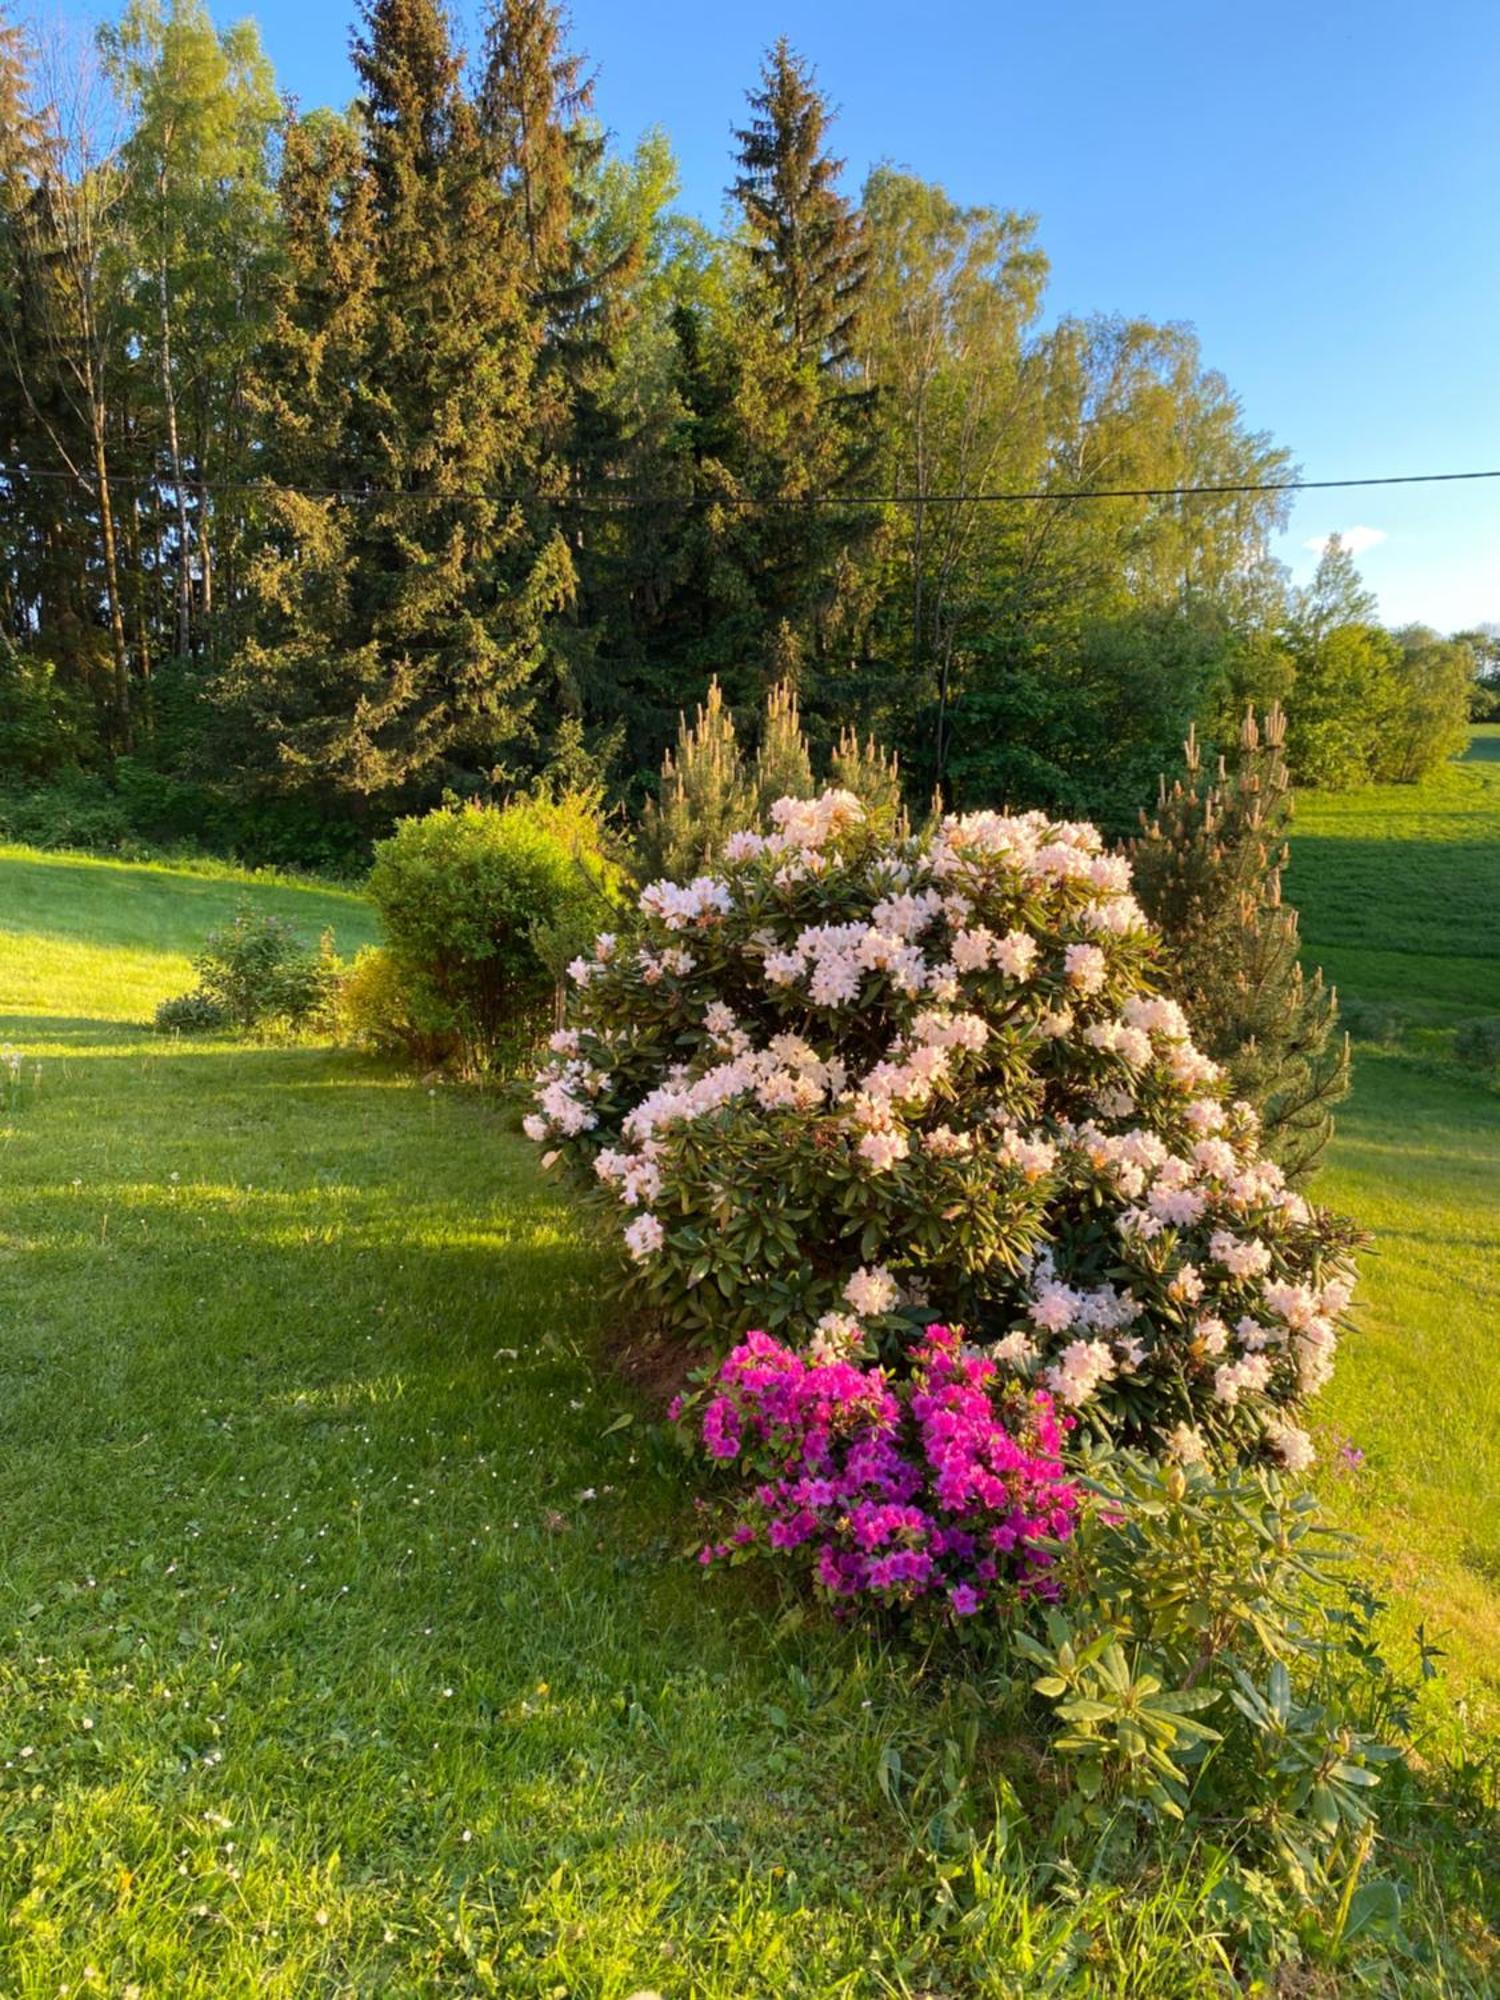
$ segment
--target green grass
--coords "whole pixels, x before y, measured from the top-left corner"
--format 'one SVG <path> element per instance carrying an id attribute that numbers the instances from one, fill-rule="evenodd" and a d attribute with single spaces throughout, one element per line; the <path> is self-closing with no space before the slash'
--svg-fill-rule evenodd
<path id="1" fill-rule="evenodd" d="M 645 1988 L 678 1999 L 1229 1994 L 1237 1926 L 1204 1853 L 1131 1875 L 1102 1855 L 1089 1876 L 1051 1873 L 1036 1772 L 987 1731 L 963 1795 L 945 1789 L 944 1751 L 987 1713 L 961 1674 L 702 1579 L 686 1557 L 682 1472 L 638 1407 L 599 1364 L 600 1275 L 588 1247 L 492 1101 L 395 1077 L 327 1048 L 160 1040 L 142 1028 L 157 1000 L 188 983 L 187 953 L 242 894 L 352 948 L 370 929 L 356 898 L 211 871 L 87 862 L 0 852 L 0 1037 L 28 1055 L 0 1147 L 0 1997 L 102 1994 L 169 2000 L 490 1994 L 529 2000 L 617 2000 Z M 1468 1820 L 1438 1847 L 1410 1851 L 1412 1954 L 1368 1960 L 1350 1991 L 1482 1994 L 1486 1945 L 1444 1927 L 1436 1880 L 1473 1899 L 1477 1838 Z M 949 1803 L 988 1839 L 966 1862 L 937 1851 L 933 1810 Z"/>
<path id="2" fill-rule="evenodd" d="M 67 995 L 91 1018 L 143 1022 L 159 1000 L 193 985 L 190 958 L 210 928 L 231 918 L 243 900 L 294 925 L 311 940 L 330 928 L 344 957 L 376 938 L 375 916 L 358 893 L 271 875 L 251 874 L 214 862 L 128 863 L 0 845 L 0 1007 L 19 1013 L 59 1014 Z"/>
<path id="3" fill-rule="evenodd" d="M 1318 1193 L 1375 1232 L 1358 1303 L 1358 1325 L 1320 1408 L 1327 1445 L 1346 1437 L 1366 1455 L 1353 1471 L 1332 1451 L 1328 1487 L 1342 1516 L 1371 1540 L 1409 1618 L 1420 1616 L 1450 1650 L 1457 1691 L 1490 1727 L 1500 1713 L 1500 1091 L 1492 1075 L 1462 1071 L 1448 1059 L 1448 1030 L 1458 1019 L 1500 1012 L 1500 727 L 1477 730 L 1470 754 L 1418 787 L 1387 786 L 1300 802 L 1288 892 L 1302 913 L 1307 957 L 1324 965 L 1344 995 L 1398 1010 L 1408 1024 L 1396 1048 L 1356 1045 L 1355 1086 Z"/>

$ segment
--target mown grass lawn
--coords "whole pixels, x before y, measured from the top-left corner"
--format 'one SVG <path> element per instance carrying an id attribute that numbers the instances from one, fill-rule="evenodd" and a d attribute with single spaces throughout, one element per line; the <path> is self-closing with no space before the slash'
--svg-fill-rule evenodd
<path id="1" fill-rule="evenodd" d="M 979 1704 L 961 1674 L 704 1582 L 686 1559 L 682 1473 L 644 1414 L 597 1362 L 602 1309 L 593 1255 L 493 1101 L 396 1077 L 324 1047 L 162 1041 L 142 1026 L 156 1000 L 188 984 L 187 953 L 243 893 L 352 949 L 370 930 L 356 897 L 202 871 L 98 863 L 0 853 L 0 1037 L 27 1052 L 0 1142 L 0 1994 L 143 1996 L 467 1995 L 752 2000 L 752 1996 L 1191 1995 L 1235 1992 L 1237 1920 L 1202 1852 L 1119 1879 L 1107 1847 L 1091 1877 L 1056 1872 L 1040 1851 L 1047 1808 L 1031 1766 L 1002 1744 L 968 1763 Z M 1404 1822 L 1413 1953 L 1365 1967 L 1352 1991 L 1482 1994 L 1495 1962 L 1478 1927 L 1483 1820 L 1440 1813 Z M 948 1843 L 947 1812 L 989 1836 L 968 1859 Z M 1374 1337 L 1349 1374 L 1387 1365 Z M 1439 1915 L 1438 1876 L 1458 1913 Z"/>
<path id="2" fill-rule="evenodd" d="M 1451 1028 L 1468 1017 L 1500 1014 L 1500 727 L 1477 731 L 1469 755 L 1420 786 L 1387 786 L 1299 803 L 1288 892 L 1302 913 L 1307 958 L 1323 963 L 1343 996 L 1396 1011 L 1400 1040 L 1388 1046 L 1357 1042 L 1355 1086 L 1318 1193 L 1359 1218 L 1377 1239 L 1363 1271 L 1356 1331 L 1320 1407 L 1329 1491 L 1341 1516 L 1368 1537 L 1409 1621 L 1419 1616 L 1448 1650 L 1456 1689 L 1483 1728 L 1500 1725 L 1500 1085 L 1493 1074 L 1465 1070 L 1451 1061 Z M 1341 1438 L 1365 1455 L 1356 1469 L 1339 1457 Z"/>

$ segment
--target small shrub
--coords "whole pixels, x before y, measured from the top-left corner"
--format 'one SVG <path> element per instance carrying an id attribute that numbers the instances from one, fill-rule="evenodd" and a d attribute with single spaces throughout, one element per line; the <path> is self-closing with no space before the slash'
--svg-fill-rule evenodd
<path id="1" fill-rule="evenodd" d="M 747 759 L 739 743 L 734 716 L 714 678 L 692 724 L 680 715 L 677 747 L 664 755 L 657 797 L 647 801 L 636 836 L 636 858 L 645 878 L 660 876 L 691 877 L 718 862 L 724 843 L 736 829 L 759 818 L 782 796 L 806 797 L 816 791 L 810 749 L 803 733 L 796 691 L 788 682 L 773 684 L 767 692 L 755 758 Z M 902 812 L 902 784 L 898 759 L 846 724 L 829 759 L 827 783 L 857 797 L 868 815 L 893 823 Z"/>
<path id="2" fill-rule="evenodd" d="M 1248 710 L 1235 749 L 1220 761 L 1213 781 L 1205 775 L 1195 732 L 1184 743 L 1184 776 L 1169 788 L 1163 779 L 1155 812 L 1142 817 L 1143 835 L 1132 844 L 1133 881 L 1144 908 L 1162 933 L 1172 974 L 1199 1047 L 1226 1067 L 1233 1091 L 1253 1104 L 1262 1120 L 1262 1144 L 1297 1186 L 1311 1177 L 1333 1133 L 1333 1107 L 1349 1092 L 1350 1064 L 1346 1038 L 1336 1031 L 1339 1011 L 1319 969 L 1304 977 L 1297 914 L 1282 895 L 1294 801 L 1284 757 L 1285 719 L 1274 704 L 1262 723 Z"/>
<path id="3" fill-rule="evenodd" d="M 535 1044 L 553 1011 L 561 970 L 612 908 L 617 874 L 607 859 L 595 800 L 572 796 L 557 803 L 527 797 L 502 808 L 475 805 L 447 808 L 401 823 L 393 836 L 377 845 L 369 889 L 405 990 L 407 1011 L 428 1031 L 456 1035 L 471 1069 L 500 1067 Z"/>
<path id="4" fill-rule="evenodd" d="M 198 990 L 158 1009 L 157 1027 L 198 1029 L 218 1024 L 248 1030 L 272 1024 L 293 1028 L 306 1026 L 327 1013 L 339 970 L 326 932 L 318 947 L 308 945 L 282 919 L 242 906 L 229 924 L 209 934 L 193 963 L 200 980 Z M 208 1022 L 204 1008 L 217 1009 L 218 1021 Z"/>
<path id="5" fill-rule="evenodd" d="M 1273 1470 L 1155 1464 L 1118 1453 L 1094 1463 L 1071 1538 L 1057 1549 L 1060 1602 L 1046 1611 L 1043 1635 L 1017 1634 L 1016 1650 L 1039 1671 L 1033 1688 L 1052 1708 L 1054 1753 L 1071 1769 L 1074 1785 L 1064 1816 L 1102 1828 L 1125 1800 L 1152 1819 L 1231 1829 L 1244 1858 L 1274 1861 L 1304 1894 L 1326 1888 L 1334 1855 L 1349 1858 L 1372 1824 L 1372 1791 L 1398 1750 L 1360 1731 L 1363 1712 L 1401 1725 L 1410 1707 L 1371 1639 L 1363 1595 L 1340 1576 L 1345 1539 L 1326 1526 L 1311 1495 L 1290 1489 Z"/>
<path id="6" fill-rule="evenodd" d="M 1330 1373 L 1357 1232 L 1306 1202 L 1258 1148 L 1254 1112 L 1227 1099 L 1219 1069 L 1194 1047 L 1180 1008 L 1156 993 L 1157 946 L 1129 889 L 1129 867 L 1086 826 L 988 814 L 946 820 L 930 837 L 882 835 L 848 793 L 773 808 L 774 832 L 731 838 L 720 874 L 645 889 L 639 938 L 627 946 L 607 933 L 577 966 L 573 1023 L 558 1034 L 526 1130 L 614 1206 L 632 1294 L 672 1331 L 727 1345 L 745 1327 L 818 1326 L 898 1363 L 917 1324 L 964 1325 L 1018 1382 L 1045 1389 L 1102 1429 L 1191 1456 L 1215 1443 L 1306 1464 L 1312 1450 L 1294 1415 Z"/>
<path id="7" fill-rule="evenodd" d="M 364 947 L 338 981 L 333 1000 L 334 1028 L 339 1041 L 378 1055 L 397 1058 L 425 1070 L 441 1067 L 458 1053 L 457 1036 L 417 1018 L 410 983 L 403 978 L 401 965 L 389 950 L 379 947 Z"/>
<path id="8" fill-rule="evenodd" d="M 126 811 L 102 774 L 79 771 L 61 771 L 46 785 L 7 785 L 0 793 L 0 839 L 44 849 L 75 849 L 92 852 L 130 855 L 134 850 L 136 835 Z"/>
<path id="9" fill-rule="evenodd" d="M 228 1013 L 221 1002 L 201 989 L 165 1000 L 157 1006 L 153 1024 L 158 1032 L 191 1034 L 215 1032 L 230 1025 Z"/>
<path id="10" fill-rule="evenodd" d="M 1455 1057 L 1463 1063 L 1478 1068 L 1492 1068 L 1500 1064 L 1500 1017 L 1491 1016 L 1472 1019 L 1461 1023 L 1455 1031 L 1453 1047 Z"/>
<path id="11" fill-rule="evenodd" d="M 1340 1000 L 1339 1016 L 1341 1025 L 1353 1040 L 1388 1047 L 1401 1044 L 1407 1023 L 1406 1015 L 1397 1007 L 1351 996 Z"/>
<path id="12" fill-rule="evenodd" d="M 1052 1595 L 1052 1554 L 1042 1543 L 1069 1534 L 1078 1496 L 1061 1469 L 1061 1432 L 1049 1396 L 1005 1383 L 993 1362 L 963 1349 L 955 1330 L 933 1325 L 916 1341 L 902 1378 L 859 1365 L 827 1345 L 806 1356 L 754 1332 L 723 1362 L 698 1423 L 709 1458 L 733 1465 L 750 1483 L 733 1510 L 726 1538 L 704 1547 L 703 1563 L 767 1559 L 812 1582 L 820 1593 L 846 1612 L 871 1603 L 916 1608 L 944 1619 L 960 1619 L 1031 1594 Z"/>
<path id="13" fill-rule="evenodd" d="M 44 780 L 81 763 L 92 746 L 93 715 L 87 698 L 58 677 L 54 663 L 20 650 L 9 639 L 0 634 L 0 774 L 19 776 L 29 781 Z"/>

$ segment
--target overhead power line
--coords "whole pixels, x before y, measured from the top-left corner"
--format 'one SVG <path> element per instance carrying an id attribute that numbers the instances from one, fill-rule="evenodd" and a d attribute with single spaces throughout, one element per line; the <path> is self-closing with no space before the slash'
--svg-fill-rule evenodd
<path id="1" fill-rule="evenodd" d="M 625 487 L 586 494 L 549 494 L 536 490 L 393 488 L 365 485 L 350 487 L 307 487 L 274 480 L 187 479 L 183 483 L 195 492 L 215 494 L 237 493 L 270 498 L 278 494 L 355 504 L 377 502 L 558 507 L 608 512 L 631 507 L 670 509 L 704 507 L 808 509 L 822 507 L 1030 504 L 1236 496 L 1500 480 L 1500 468 L 1482 470 L 1326 479 L 1207 483 L 1192 485 L 959 491 L 955 493 L 826 493 L 796 496 L 719 493 L 637 492 Z M 93 477 L 54 467 L 30 467 L 14 462 L 0 462 L 0 479 L 50 480 L 90 486 Z M 159 467 L 142 472 L 111 471 L 111 482 L 126 487 L 175 484 Z"/>

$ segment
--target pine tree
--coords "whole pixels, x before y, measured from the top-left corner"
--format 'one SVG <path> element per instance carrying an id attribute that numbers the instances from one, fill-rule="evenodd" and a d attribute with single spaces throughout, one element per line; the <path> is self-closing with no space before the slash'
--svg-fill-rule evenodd
<path id="1" fill-rule="evenodd" d="M 691 724 L 680 714 L 676 752 L 664 756 L 658 797 L 643 810 L 636 857 L 643 879 L 690 877 L 715 864 L 727 836 L 738 828 L 763 824 L 772 804 L 782 797 L 808 798 L 821 789 L 801 721 L 798 697 L 790 682 L 774 683 L 767 692 L 761 718 L 760 739 L 753 764 L 746 765 L 733 714 L 715 677 Z M 855 792 L 869 813 L 895 826 L 903 812 L 897 762 L 871 738 L 862 743 L 853 728 L 843 730 L 832 758 L 826 783 Z"/>
<path id="2" fill-rule="evenodd" d="M 638 871 L 644 881 L 659 878 L 690 879 L 710 863 L 731 831 L 749 823 L 754 803 L 753 789 L 746 779 L 734 720 L 717 679 L 713 679 L 691 725 L 680 715 L 676 753 L 669 750 L 664 756 L 658 800 L 648 802 L 642 815 L 637 847 Z"/>
<path id="3" fill-rule="evenodd" d="M 904 796 L 898 757 L 879 744 L 872 734 L 862 739 L 854 725 L 845 725 L 838 738 L 830 763 L 830 781 L 835 787 L 849 791 L 861 800 L 868 815 L 895 823 L 904 813 Z"/>
<path id="4" fill-rule="evenodd" d="M 1295 1184 L 1312 1175 L 1333 1132 L 1333 1108 L 1349 1091 L 1348 1038 L 1336 1034 L 1337 998 L 1318 970 L 1306 979 L 1300 963 L 1297 912 L 1282 899 L 1293 797 L 1284 757 L 1285 717 L 1273 706 L 1262 728 L 1249 711 L 1234 755 L 1220 760 L 1215 780 L 1207 783 L 1195 732 L 1185 743 L 1186 774 L 1169 788 L 1163 780 L 1157 807 L 1133 847 L 1135 883 L 1142 905 L 1163 933 L 1173 981 L 1200 1047 L 1228 1070 L 1233 1088 L 1261 1113 L 1267 1148 Z"/>
<path id="5" fill-rule="evenodd" d="M 811 797 L 814 787 L 811 757 L 802 727 L 797 694 L 790 681 L 776 682 L 768 691 L 760 741 L 757 748 L 753 779 L 755 817 L 763 816 L 775 800 L 784 797 Z"/>

